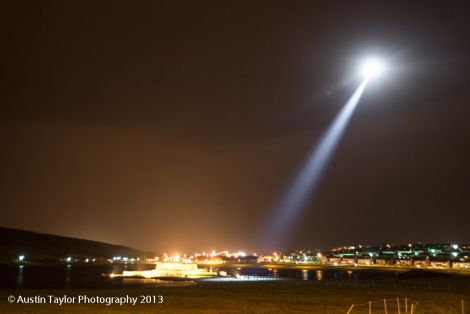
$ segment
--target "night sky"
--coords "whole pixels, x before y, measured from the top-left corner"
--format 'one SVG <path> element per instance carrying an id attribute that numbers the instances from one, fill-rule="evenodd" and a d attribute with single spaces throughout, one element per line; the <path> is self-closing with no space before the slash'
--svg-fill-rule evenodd
<path id="1" fill-rule="evenodd" d="M 117 243 L 160 252 L 235 249 L 256 250 L 318 248 L 351 243 L 411 242 L 470 242 L 470 10 L 463 1 L 323 1 L 45 1 L 3 1 L 0 9 L 2 69 L 0 123 L 0 205 L 2 226 Z M 293 177 L 336 114 L 360 83 L 356 71 L 360 58 L 372 55 L 384 58 L 390 67 L 386 76 L 369 84 L 314 197 L 305 206 L 282 247 L 257 247 L 256 243 Z"/>

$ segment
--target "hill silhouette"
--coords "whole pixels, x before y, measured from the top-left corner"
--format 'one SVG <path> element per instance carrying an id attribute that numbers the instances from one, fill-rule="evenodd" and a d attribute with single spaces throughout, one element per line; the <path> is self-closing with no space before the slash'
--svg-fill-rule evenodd
<path id="1" fill-rule="evenodd" d="M 103 259 L 108 259 L 117 256 L 126 256 L 131 258 L 155 256 L 154 252 L 140 250 L 125 246 L 83 239 L 34 232 L 22 230 L 0 227 L 0 260 L 5 261 L 16 261 L 19 255 L 25 255 L 28 261 L 40 261 L 49 262 L 60 261 L 67 257 L 71 257 L 75 260 L 80 260 L 88 258 Z"/>

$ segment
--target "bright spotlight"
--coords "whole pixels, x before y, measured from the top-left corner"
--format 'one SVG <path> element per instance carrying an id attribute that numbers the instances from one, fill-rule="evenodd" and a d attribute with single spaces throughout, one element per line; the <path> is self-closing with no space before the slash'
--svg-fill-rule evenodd
<path id="1" fill-rule="evenodd" d="M 377 77 L 381 75 L 382 75 L 385 70 L 385 65 L 381 60 L 374 58 L 373 59 L 369 59 L 363 62 L 361 66 L 361 71 L 363 75 L 367 78 Z"/>

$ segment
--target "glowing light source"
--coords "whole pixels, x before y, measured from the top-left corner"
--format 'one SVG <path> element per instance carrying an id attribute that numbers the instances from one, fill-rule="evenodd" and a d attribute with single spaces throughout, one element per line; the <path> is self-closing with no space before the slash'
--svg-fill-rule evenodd
<path id="1" fill-rule="evenodd" d="M 361 65 L 361 73 L 367 78 L 377 77 L 383 74 L 385 70 L 385 64 L 380 60 L 375 58 L 371 58 L 364 61 Z"/>
<path id="2" fill-rule="evenodd" d="M 318 184 L 322 176 L 335 149 L 338 144 L 368 82 L 367 77 L 356 90 L 330 125 L 315 148 L 310 154 L 306 162 L 290 185 L 287 192 L 278 205 L 272 221 L 263 237 L 261 245 L 266 246 L 278 245 L 282 237 L 291 226 L 295 218 L 307 199 L 313 195 Z"/>
<path id="3" fill-rule="evenodd" d="M 20 255 L 19 257 L 18 255 L 18 259 L 19 261 L 23 261 L 25 257 L 24 255 Z"/>

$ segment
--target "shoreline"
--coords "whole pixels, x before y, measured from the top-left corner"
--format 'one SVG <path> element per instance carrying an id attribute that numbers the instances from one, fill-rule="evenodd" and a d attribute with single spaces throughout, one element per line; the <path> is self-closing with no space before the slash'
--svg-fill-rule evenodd
<path id="1" fill-rule="evenodd" d="M 444 273 L 468 275 L 470 276 L 470 269 L 439 268 L 425 267 L 418 267 L 385 265 L 343 265 L 321 264 L 311 264 L 279 263 L 237 264 L 213 264 L 197 263 L 197 265 L 201 267 L 224 268 L 255 268 L 262 269 L 313 270 L 337 270 L 354 271 L 352 270 L 368 271 L 372 270 L 379 271 L 393 271 L 397 272 L 418 271 L 440 273 Z M 101 263 L 103 262 L 87 263 L 78 262 L 70 263 L 63 263 L 36 261 L 16 262 L 0 260 L 0 266 L 19 266 L 48 267 L 67 266 L 67 265 L 79 267 L 85 266 L 94 267 L 111 266 L 109 265 L 123 266 L 130 265 L 135 266 L 148 267 L 155 264 L 153 263 Z"/>

